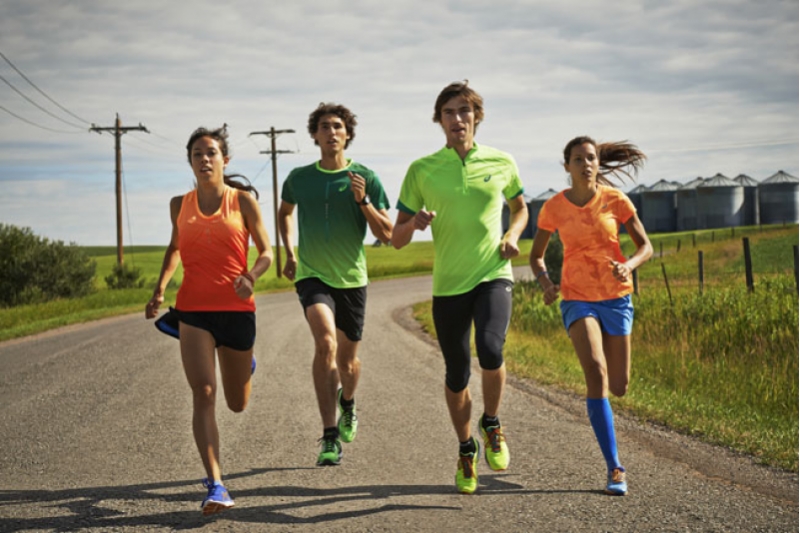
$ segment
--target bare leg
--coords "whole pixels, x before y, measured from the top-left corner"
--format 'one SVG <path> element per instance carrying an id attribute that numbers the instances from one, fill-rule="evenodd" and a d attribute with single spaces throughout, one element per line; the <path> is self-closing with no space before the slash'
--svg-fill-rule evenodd
<path id="1" fill-rule="evenodd" d="M 500 407 L 506 379 L 506 368 L 504 362 L 498 369 L 492 370 L 482 369 L 482 387 L 484 403 L 484 410 L 485 414 L 491 417 L 499 414 Z"/>
<path id="2" fill-rule="evenodd" d="M 337 414 L 336 399 L 339 383 L 339 375 L 336 362 L 336 354 L 338 348 L 334 316 L 332 310 L 325 304 L 310 305 L 306 310 L 306 315 L 315 343 L 315 351 L 312 371 L 319 409 L 324 428 L 335 427 Z"/>
<path id="3" fill-rule="evenodd" d="M 336 362 L 338 370 L 338 376 L 341 382 L 342 388 L 342 395 L 345 400 L 350 400 L 354 397 L 360 376 L 361 368 L 361 362 L 358 356 L 359 341 L 351 341 L 341 330 L 337 330 L 337 343 Z"/>
<path id="4" fill-rule="evenodd" d="M 180 323 L 180 343 L 182 360 L 186 376 L 192 391 L 193 399 L 193 415 L 192 422 L 195 441 L 208 478 L 212 480 L 221 481 L 221 471 L 219 461 L 219 435 L 215 417 L 216 382 L 215 361 L 215 343 L 211 334 L 204 330 Z"/>
<path id="5" fill-rule="evenodd" d="M 445 391 L 446 401 L 454 428 L 456 432 L 459 442 L 465 442 L 471 437 L 470 427 L 471 409 L 472 401 L 468 386 L 458 393 L 451 391 L 445 384 Z"/>

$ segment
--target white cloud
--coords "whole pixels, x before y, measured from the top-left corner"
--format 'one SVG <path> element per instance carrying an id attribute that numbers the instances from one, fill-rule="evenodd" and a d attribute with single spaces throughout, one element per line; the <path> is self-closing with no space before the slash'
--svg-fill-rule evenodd
<path id="1" fill-rule="evenodd" d="M 183 147 L 194 127 L 229 125 L 234 156 L 230 169 L 252 177 L 261 191 L 265 218 L 272 221 L 271 174 L 265 137 L 248 137 L 249 132 L 271 127 L 296 129 L 296 134 L 280 136 L 277 147 L 299 152 L 278 158 L 280 180 L 293 168 L 319 156 L 305 129 L 307 115 L 321 100 L 346 103 L 359 117 L 358 137 L 348 152 L 380 173 L 393 203 L 409 162 L 440 147 L 444 137 L 431 118 L 436 93 L 450 81 L 466 78 L 485 98 L 487 114 L 476 139 L 514 154 L 529 194 L 565 186 L 559 152 L 573 135 L 589 134 L 601 140 L 630 139 L 652 154 L 641 180 L 688 179 L 698 175 L 746 173 L 761 180 L 780 168 L 798 174 L 798 7 L 795 1 L 687 0 L 622 2 L 478 1 L 440 2 L 294 1 L 278 7 L 255 1 L 167 3 L 150 0 L 124 4 L 85 0 L 66 3 L 41 0 L 5 0 L 0 21 L 0 50 L 42 89 L 78 116 L 107 128 L 118 112 L 125 126 L 145 125 L 152 133 L 130 132 L 122 140 L 129 216 L 135 243 L 163 244 L 169 197 L 191 188 L 193 181 Z M 0 82 L 0 105 L 42 126 L 76 133 L 58 134 L 31 126 L 0 110 L 0 222 L 30 226 L 45 236 L 89 244 L 114 244 L 113 136 L 84 133 L 41 112 Z M 7 64 L 0 60 L 0 75 L 53 113 L 75 122 L 34 90 Z"/>

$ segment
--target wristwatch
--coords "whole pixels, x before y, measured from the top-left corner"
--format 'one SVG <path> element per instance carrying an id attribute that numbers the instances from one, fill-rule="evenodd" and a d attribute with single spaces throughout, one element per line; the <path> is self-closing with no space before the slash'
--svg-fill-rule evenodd
<path id="1" fill-rule="evenodd" d="M 356 202 L 361 206 L 365 206 L 370 204 L 370 201 L 369 196 L 365 195 L 362 201 L 360 202 Z"/>

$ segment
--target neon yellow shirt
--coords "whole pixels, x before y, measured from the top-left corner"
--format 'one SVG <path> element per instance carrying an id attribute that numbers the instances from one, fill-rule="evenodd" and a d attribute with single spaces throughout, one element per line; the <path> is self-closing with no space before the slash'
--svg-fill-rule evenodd
<path id="1" fill-rule="evenodd" d="M 463 161 L 455 150 L 445 147 L 435 153 L 417 160 L 410 165 L 401 188 L 397 209 L 412 215 L 424 208 L 437 213 L 431 224 L 435 254 L 433 273 L 433 296 L 447 296 L 466 293 L 482 282 L 503 279 L 514 280 L 510 261 L 501 257 L 502 223 L 503 199 L 513 199 L 523 193 L 523 187 L 516 164 L 512 156 L 495 149 L 475 144 Z"/>

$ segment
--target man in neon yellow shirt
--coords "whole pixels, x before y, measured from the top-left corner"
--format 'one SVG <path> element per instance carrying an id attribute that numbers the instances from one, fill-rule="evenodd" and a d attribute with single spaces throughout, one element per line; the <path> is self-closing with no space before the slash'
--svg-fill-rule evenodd
<path id="1" fill-rule="evenodd" d="M 360 363 L 357 353 L 364 322 L 368 279 L 363 245 L 367 227 L 384 243 L 390 239 L 392 224 L 387 211 L 390 205 L 378 176 L 370 169 L 345 157 L 345 151 L 355 136 L 356 116 L 343 105 L 321 104 L 309 115 L 308 132 L 320 148 L 321 159 L 313 164 L 294 169 L 283 184 L 278 220 L 281 237 L 288 253 L 284 274 L 293 281 L 315 342 L 315 354 L 312 370 L 319 409 L 323 424 L 323 434 L 317 466 L 339 465 L 342 455 L 342 441 L 350 442 L 356 437 L 357 421 L 354 396 L 360 375 Z M 293 211 L 298 206 L 299 243 L 296 257 L 293 245 Z"/>
<path id="2" fill-rule="evenodd" d="M 465 82 L 452 83 L 441 91 L 435 104 L 433 120 L 441 125 L 446 138 L 446 146 L 437 152 L 413 162 L 407 172 L 397 205 L 399 211 L 391 241 L 398 250 L 410 242 L 414 231 L 431 227 L 435 250 L 433 274 L 433 316 L 438 339 L 446 363 L 445 398 L 460 445 L 456 481 L 458 492 L 472 494 L 478 486 L 477 465 L 481 447 L 470 431 L 471 397 L 469 390 L 471 329 L 474 322 L 476 349 L 481 368 L 484 409 L 479 425 L 485 446 L 485 458 L 492 470 L 501 471 L 508 467 L 510 456 L 499 418 L 499 412 L 506 374 L 502 351 L 510 319 L 513 278 L 510 259 L 519 254 L 518 240 L 527 223 L 528 213 L 516 164 L 509 154 L 475 143 L 474 136 L 477 126 L 483 119 L 483 99 Z M 502 235 L 501 223 L 504 198 L 508 203 L 511 215 L 508 231 Z"/>

